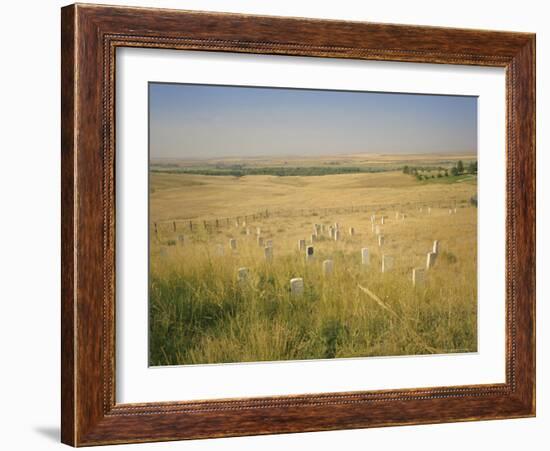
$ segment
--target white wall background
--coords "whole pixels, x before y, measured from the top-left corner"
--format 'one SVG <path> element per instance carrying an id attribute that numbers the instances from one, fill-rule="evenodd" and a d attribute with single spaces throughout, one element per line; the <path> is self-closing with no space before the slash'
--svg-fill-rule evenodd
<path id="1" fill-rule="evenodd" d="M 0 192 L 2 204 L 0 226 L 0 348 L 1 352 L 0 397 L 1 448 L 39 450 L 59 449 L 59 387 L 60 237 L 59 52 L 60 1 L 9 1 L 2 6 L 0 92 L 1 155 Z M 317 449 L 361 449 L 454 450 L 491 448 L 502 450 L 525 449 L 542 450 L 549 446 L 543 440 L 543 430 L 550 428 L 550 380 L 546 371 L 550 357 L 546 345 L 550 339 L 548 296 L 547 264 L 542 257 L 550 245 L 548 234 L 539 233 L 538 240 L 538 328 L 538 417 L 534 419 L 482 422 L 239 438 L 124 446 L 112 449 L 242 450 Z M 550 33 L 545 2 L 533 0 L 513 1 L 473 1 L 447 2 L 415 0 L 377 2 L 281 0 L 274 2 L 227 0 L 178 1 L 174 0 L 115 0 L 118 4 L 308 17 L 537 32 L 537 124 L 538 166 L 543 170 L 550 165 L 550 157 L 546 151 L 550 135 L 543 125 L 549 123 Z M 538 231 L 550 229 L 550 213 L 543 203 L 550 194 L 550 179 L 541 172 L 538 179 Z"/>

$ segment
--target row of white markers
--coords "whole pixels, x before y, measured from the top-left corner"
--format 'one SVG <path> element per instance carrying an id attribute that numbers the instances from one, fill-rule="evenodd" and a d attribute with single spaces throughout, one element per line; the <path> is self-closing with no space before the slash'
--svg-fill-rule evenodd
<path id="1" fill-rule="evenodd" d="M 384 235 L 382 235 L 380 226 L 375 223 L 377 219 L 376 215 L 370 215 L 372 232 L 376 234 L 378 238 L 378 245 L 381 246 L 384 244 Z M 332 225 L 328 226 L 328 234 L 330 238 L 336 241 L 340 240 L 341 235 L 339 222 Z M 325 224 L 314 224 L 314 232 L 309 239 L 312 243 L 316 241 L 320 234 L 326 231 L 326 227 Z M 261 235 L 261 227 L 256 228 L 257 241 L 259 246 L 272 247 L 272 240 L 265 240 Z M 231 250 L 236 250 L 237 246 L 237 239 L 230 239 L 229 243 Z M 396 211 L 395 219 L 405 221 L 406 215 Z M 298 246 L 301 251 L 305 248 L 305 240 L 299 240 Z M 384 225 L 387 218 L 388 217 L 383 215 L 379 216 L 381 225 Z M 349 236 L 355 236 L 355 227 L 349 227 Z M 178 241 L 182 244 L 185 242 L 185 235 L 178 235 Z M 223 254 L 223 246 L 218 245 L 218 254 Z M 456 207 L 453 209 L 449 209 L 449 214 L 457 213 Z M 250 227 L 246 229 L 246 235 L 251 235 Z M 431 214 L 431 207 L 427 207 L 428 214 Z M 246 222 L 243 222 L 243 227 L 246 227 Z M 419 211 L 422 212 L 424 208 L 420 208 Z M 238 221 L 235 225 L 239 226 Z M 269 254 L 270 250 L 265 252 Z"/>
<path id="2" fill-rule="evenodd" d="M 425 277 L 426 271 L 434 266 L 439 250 L 439 240 L 434 240 L 432 252 L 427 253 L 426 268 L 414 268 L 412 271 L 412 282 L 413 286 L 417 286 L 422 285 L 425 281 Z M 298 295 L 303 293 L 304 284 L 302 278 L 292 278 L 290 281 L 291 294 Z M 393 268 L 394 262 L 394 256 L 382 255 L 382 264 L 381 269 L 382 273 L 387 272 Z M 334 261 L 330 259 L 322 261 L 322 270 L 325 277 L 333 273 L 334 267 Z M 238 268 L 238 280 L 241 284 L 248 282 L 249 269 L 245 267 Z M 361 261 L 363 265 L 370 265 L 370 254 L 368 248 L 361 248 Z M 306 260 L 313 260 L 314 252 L 313 246 L 307 246 L 306 251 Z M 266 252 L 269 248 L 269 253 L 266 253 L 266 259 L 269 254 L 269 260 L 271 260 L 273 255 L 272 251 L 272 247 L 266 247 Z"/>

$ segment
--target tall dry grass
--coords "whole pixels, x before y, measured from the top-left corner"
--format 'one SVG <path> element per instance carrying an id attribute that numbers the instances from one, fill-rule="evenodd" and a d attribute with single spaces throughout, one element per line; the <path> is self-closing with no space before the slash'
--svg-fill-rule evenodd
<path id="1" fill-rule="evenodd" d="M 432 209 L 431 214 L 414 209 L 402 210 L 407 216 L 405 221 L 395 219 L 395 210 L 356 213 L 343 216 L 311 216 L 271 217 L 260 222 L 248 223 L 251 233 L 247 236 L 245 228 L 233 226 L 207 231 L 197 227 L 193 232 L 162 233 L 156 238 L 152 233 L 150 269 L 150 365 L 166 365 L 353 357 L 409 355 L 477 351 L 477 259 L 476 209 L 463 202 L 452 216 L 447 209 Z M 329 225 L 335 222 L 340 223 L 342 240 L 336 242 L 323 235 L 314 245 L 316 258 L 307 263 L 304 251 L 298 251 L 298 239 L 309 239 L 315 223 Z M 435 266 L 426 273 L 426 284 L 414 288 L 411 281 L 412 268 L 424 267 L 434 239 L 440 240 L 440 252 Z M 262 248 L 257 245 L 255 228 L 261 226 L 263 238 L 273 240 L 274 259 L 270 262 L 265 260 Z M 376 235 L 371 231 L 370 216 L 387 214 L 386 224 L 380 226 L 385 239 L 384 247 L 378 247 Z M 291 296 L 289 282 L 293 277 L 303 277 L 305 288 L 302 296 Z M 381 273 L 381 260 L 383 253 L 395 257 L 394 269 L 387 273 Z M 322 276 L 322 261 L 326 259 L 334 260 L 334 272 L 329 276 Z M 362 266 L 360 249 L 367 246 L 371 252 L 370 266 Z M 249 268 L 249 279 L 243 284 L 237 281 L 237 270 L 242 267 Z M 366 287 L 382 300 L 382 306 L 360 289 L 359 285 Z M 231 251 L 228 244 L 231 238 L 237 239 L 237 250 Z M 224 255 L 217 255 L 217 245 L 224 245 Z M 179 234 L 185 234 L 185 244 L 176 241 Z M 354 227 L 356 235 L 348 236 L 348 227 Z"/>

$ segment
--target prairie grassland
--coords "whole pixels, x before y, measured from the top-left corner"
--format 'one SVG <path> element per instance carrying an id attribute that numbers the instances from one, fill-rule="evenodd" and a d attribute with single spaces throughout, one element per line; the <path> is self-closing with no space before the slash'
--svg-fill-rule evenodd
<path id="1" fill-rule="evenodd" d="M 476 180 L 468 180 L 463 183 L 445 183 L 446 179 L 433 179 L 435 182 L 418 182 L 413 177 L 396 171 L 367 174 L 351 174 L 316 176 L 290 177 L 265 176 L 261 175 L 240 177 L 181 174 L 152 173 L 150 187 L 150 222 L 193 219 L 198 221 L 224 217 L 230 217 L 254 213 L 265 210 L 280 210 L 319 209 L 358 205 L 384 205 L 401 204 L 405 209 L 407 204 L 428 203 L 453 205 L 470 197 L 476 192 Z"/>
<path id="2" fill-rule="evenodd" d="M 447 353 L 477 351 L 477 210 L 466 201 L 477 192 L 475 179 L 460 183 L 419 183 L 412 177 L 396 172 L 300 177 L 247 176 L 242 178 L 181 174 L 151 174 L 150 229 L 156 221 L 191 219 L 199 223 L 204 219 L 241 216 L 268 209 L 269 216 L 236 226 L 234 222 L 216 228 L 160 227 L 157 235 L 150 233 L 150 365 L 167 365 Z M 412 269 L 424 267 L 434 239 L 440 241 L 440 250 L 435 266 L 426 272 L 425 284 L 414 287 L 411 280 Z M 339 214 L 323 212 L 323 208 L 348 207 L 353 205 L 377 205 L 376 211 L 367 209 Z M 261 228 L 261 238 L 273 241 L 273 259 L 268 261 L 257 241 L 256 228 Z M 304 294 L 296 296 L 291 294 L 289 280 L 296 277 L 304 278 Z M 314 246 L 314 258 L 306 263 L 305 252 L 297 249 L 300 238 Z M 370 224 L 373 213 L 385 239 L 381 248 Z M 394 266 L 389 272 L 381 273 L 382 254 L 394 257 Z M 339 223 L 341 239 L 337 241 L 328 238 L 328 226 Z M 333 259 L 334 272 L 323 276 L 322 261 Z M 310 243 L 315 224 L 325 224 L 325 232 Z M 237 270 L 247 267 L 250 275 L 244 283 L 237 280 Z M 369 248 L 370 265 L 361 265 L 361 248 Z M 380 299 L 380 304 L 358 287 L 366 287 Z M 229 239 L 236 239 L 237 249 L 230 250 Z M 456 206 L 456 213 L 449 214 L 449 208 Z M 349 235 L 349 227 L 354 227 L 355 235 Z"/>

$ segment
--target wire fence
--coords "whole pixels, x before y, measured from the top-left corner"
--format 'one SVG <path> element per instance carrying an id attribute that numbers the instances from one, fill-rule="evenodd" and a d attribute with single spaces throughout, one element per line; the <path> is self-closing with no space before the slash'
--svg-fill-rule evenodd
<path id="1" fill-rule="evenodd" d="M 267 209 L 252 213 L 237 216 L 202 219 L 198 218 L 190 219 L 180 219 L 166 220 L 153 222 L 154 234 L 184 231 L 191 232 L 201 230 L 209 231 L 234 226 L 240 226 L 264 220 L 275 217 L 299 217 L 361 213 L 383 211 L 391 210 L 396 211 L 403 211 L 412 209 L 429 208 L 454 208 L 460 205 L 469 204 L 477 206 L 471 199 L 463 199 L 459 200 L 453 200 L 446 202 L 415 202 L 384 204 L 373 204 L 355 205 L 343 207 L 328 207 L 300 209 Z"/>

